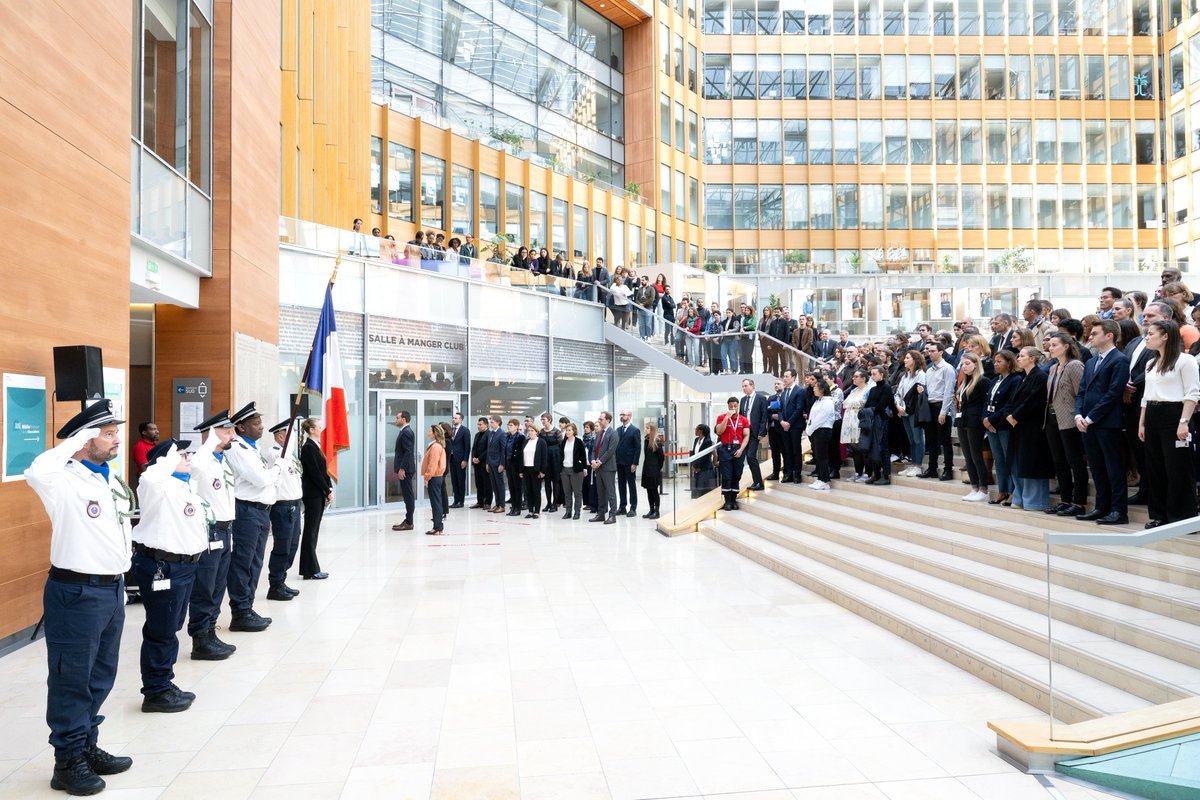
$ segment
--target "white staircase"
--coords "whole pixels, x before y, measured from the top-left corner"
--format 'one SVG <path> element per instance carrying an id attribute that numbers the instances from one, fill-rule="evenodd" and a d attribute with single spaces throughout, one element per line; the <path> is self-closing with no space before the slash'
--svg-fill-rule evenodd
<path id="1" fill-rule="evenodd" d="M 1071 519 L 959 500 L 969 489 L 956 480 L 945 482 L 892 476 L 892 486 L 876 487 L 836 480 L 830 492 L 815 492 L 805 486 L 774 484 L 741 503 L 741 512 L 722 512 L 699 527 L 705 535 L 873 621 L 1067 723 L 1200 695 L 1200 537 L 1185 537 L 1142 548 L 1055 547 L 1052 559 L 1053 648 L 1047 644 L 1047 552 L 1041 536 L 1044 530 L 1110 532 L 1115 538 L 1143 526 L 1145 508 L 1131 507 L 1131 527 L 1106 529 Z M 1051 649 L 1053 656 L 1053 706 L 1049 694 Z"/>

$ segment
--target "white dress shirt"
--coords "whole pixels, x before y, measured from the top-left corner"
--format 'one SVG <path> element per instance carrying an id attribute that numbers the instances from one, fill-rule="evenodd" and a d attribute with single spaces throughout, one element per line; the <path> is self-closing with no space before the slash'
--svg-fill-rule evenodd
<path id="1" fill-rule="evenodd" d="M 816 431 L 822 428 L 832 428 L 837 419 L 837 414 L 833 399 L 827 395 L 816 400 L 809 412 L 806 431 L 810 436 Z"/>
<path id="2" fill-rule="evenodd" d="M 932 404 L 941 403 L 940 413 L 948 418 L 954 418 L 954 397 L 957 374 L 947 361 L 943 360 L 937 364 L 930 363 L 926 371 L 926 389 L 928 402 Z"/>
<path id="3" fill-rule="evenodd" d="M 255 443 L 240 436 L 235 436 L 224 457 L 231 462 L 235 475 L 235 484 L 234 491 L 236 499 L 272 505 L 276 502 L 276 482 L 279 476 L 279 466 L 268 466 L 265 458 Z"/>
<path id="4" fill-rule="evenodd" d="M 88 574 L 115 575 L 127 572 L 130 566 L 131 534 L 127 519 L 119 514 L 131 511 L 132 503 L 118 497 L 125 493 L 112 471 L 107 480 L 71 457 L 85 447 L 95 429 L 85 429 L 37 456 L 25 473 L 26 480 L 42 500 L 51 521 L 50 563 L 57 568 Z"/>
<path id="5" fill-rule="evenodd" d="M 292 438 L 289 443 L 290 458 L 282 459 L 282 446 L 277 443 L 273 444 L 267 454 L 267 462 L 269 466 L 277 466 L 279 470 L 279 475 L 276 481 L 276 502 L 290 502 L 300 500 L 302 496 L 301 469 L 295 451 L 296 439 Z"/>
<path id="6" fill-rule="evenodd" d="M 1200 367 L 1194 357 L 1187 353 L 1181 353 L 1172 369 L 1165 373 L 1160 373 L 1157 367 L 1157 362 L 1152 361 L 1145 372 L 1145 391 L 1142 401 L 1143 408 L 1150 402 L 1169 402 L 1200 401 Z"/>
<path id="7" fill-rule="evenodd" d="M 539 441 L 537 437 L 532 437 L 527 440 L 523 452 L 523 466 L 532 468 L 535 464 L 537 445 Z"/>
<path id="8" fill-rule="evenodd" d="M 142 513 L 135 534 L 136 541 L 144 546 L 179 555 L 194 555 L 208 550 L 208 536 L 205 504 L 201 497 L 191 489 L 190 481 L 186 482 L 173 475 L 173 468 L 178 465 L 177 456 L 173 450 L 145 469 L 139 481 L 138 496 Z"/>
<path id="9" fill-rule="evenodd" d="M 205 441 L 191 458 L 192 471 L 191 476 L 192 489 L 210 507 L 214 520 L 218 522 L 230 522 L 235 518 L 234 473 L 226 452 L 219 459 L 214 449 L 219 442 L 218 436 L 210 430 Z"/>

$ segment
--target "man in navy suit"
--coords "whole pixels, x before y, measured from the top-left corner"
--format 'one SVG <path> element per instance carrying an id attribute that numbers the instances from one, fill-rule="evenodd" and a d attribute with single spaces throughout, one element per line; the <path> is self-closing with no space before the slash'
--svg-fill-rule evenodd
<path id="1" fill-rule="evenodd" d="M 402 523 L 393 525 L 393 530 L 402 531 L 413 529 L 413 518 L 415 501 L 414 484 L 416 470 L 415 455 L 415 435 L 409 424 L 410 416 L 408 411 L 399 411 L 395 423 L 400 429 L 396 438 L 393 468 L 399 480 L 405 506 L 405 517 Z"/>
<path id="2" fill-rule="evenodd" d="M 783 374 L 784 385 L 780 396 L 781 414 L 781 422 L 784 459 L 784 476 L 781 483 L 800 483 L 802 470 L 802 437 L 805 426 L 806 388 L 797 384 L 797 371 L 789 367 Z"/>
<path id="3" fill-rule="evenodd" d="M 742 383 L 743 395 L 739 402 L 739 413 L 750 421 L 750 426 L 745 454 L 751 474 L 752 480 L 751 490 L 763 490 L 763 485 L 758 453 L 759 440 L 767 434 L 767 398 L 764 392 L 756 391 L 754 381 L 746 378 Z"/>
<path id="4" fill-rule="evenodd" d="M 491 481 L 493 498 L 495 505 L 489 510 L 494 513 L 500 513 L 505 512 L 506 488 L 504 471 L 508 456 L 507 435 L 505 431 L 501 429 L 501 418 L 497 415 L 491 415 L 489 419 L 490 435 L 487 447 L 487 470 Z"/>
<path id="5" fill-rule="evenodd" d="M 453 415 L 453 423 L 451 440 L 448 444 L 448 464 L 451 478 L 454 497 L 454 501 L 450 508 L 463 508 L 466 488 L 466 468 L 470 454 L 470 436 L 463 423 L 463 415 L 456 411 Z"/>
<path id="6" fill-rule="evenodd" d="M 1077 516 L 1079 520 L 1094 521 L 1101 525 L 1128 524 L 1126 474 L 1121 445 L 1123 418 L 1121 403 L 1130 372 L 1128 358 L 1114 346 L 1120 332 L 1118 324 L 1110 319 L 1097 321 L 1090 330 L 1089 342 L 1098 349 L 1097 356 L 1087 362 L 1077 393 L 1075 423 L 1083 435 L 1084 446 L 1096 491 L 1096 506 L 1092 512 Z"/>
<path id="7" fill-rule="evenodd" d="M 615 514 L 625 514 L 629 517 L 636 517 L 637 495 L 636 471 L 639 463 L 642 449 L 641 431 L 631 423 L 632 413 L 630 409 L 625 409 L 620 412 L 620 425 L 615 429 L 618 439 L 616 456 L 617 476 L 617 483 L 619 494 L 619 506 Z"/>
<path id="8" fill-rule="evenodd" d="M 837 343 L 831 337 L 829 329 L 825 328 L 820 331 L 819 338 L 813 345 L 813 354 L 817 359 L 828 360 L 833 358 L 835 354 Z"/>

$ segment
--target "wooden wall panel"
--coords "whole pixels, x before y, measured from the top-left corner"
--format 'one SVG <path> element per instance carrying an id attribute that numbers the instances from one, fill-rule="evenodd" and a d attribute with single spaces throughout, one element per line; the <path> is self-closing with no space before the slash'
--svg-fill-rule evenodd
<path id="1" fill-rule="evenodd" d="M 90 344 L 101 346 L 106 366 L 128 369 L 129 307 L 130 155 L 132 14 L 127 0 L 100 0 L 84 5 L 63 0 L 28 3 L 0 0 L 0 295 L 5 301 L 0 319 L 0 371 L 43 375 L 53 390 L 52 346 Z M 24 481 L 0 484 L 0 640 L 36 623 L 41 611 L 41 590 L 48 562 L 50 527 L 39 499 Z M 58 403 L 52 411 L 59 425 L 79 410 L 78 403 Z M 81 113 L 81 87 L 86 87 L 88 113 Z"/>

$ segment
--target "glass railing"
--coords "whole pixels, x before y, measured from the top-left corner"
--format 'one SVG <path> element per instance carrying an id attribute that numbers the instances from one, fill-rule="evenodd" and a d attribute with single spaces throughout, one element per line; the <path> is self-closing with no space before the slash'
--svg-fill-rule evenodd
<path id="1" fill-rule="evenodd" d="M 1138 531 L 1087 532 L 1052 531 L 1045 533 L 1044 585 L 1039 603 L 1036 586 L 1007 586 L 1012 602 L 1037 610 L 1046 606 L 1045 629 L 1028 631 L 1034 641 L 1046 636 L 1045 680 L 1049 690 L 1051 739 L 1061 740 L 1077 734 L 1064 726 L 1098 716 L 1140 709 L 1200 695 L 1200 516 L 1142 531 L 1146 517 L 1139 507 L 1131 507 L 1131 523 Z M 1038 626 L 1039 615 L 1005 621 L 1012 637 L 1024 636 L 1021 628 Z"/>
<path id="2" fill-rule="evenodd" d="M 668 515 L 663 515 L 664 521 L 669 519 L 671 526 L 680 524 L 682 511 L 691 501 L 719 488 L 720 482 L 716 453 L 718 445 L 714 444 L 692 455 L 689 449 L 668 451 L 669 460 L 667 470 L 669 485 L 670 511 Z"/>

